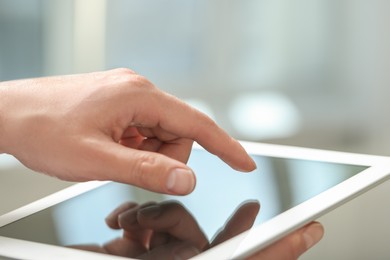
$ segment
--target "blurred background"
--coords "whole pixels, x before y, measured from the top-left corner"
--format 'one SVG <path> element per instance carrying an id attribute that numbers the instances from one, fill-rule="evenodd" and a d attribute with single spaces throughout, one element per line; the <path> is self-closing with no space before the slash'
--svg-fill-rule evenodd
<path id="1" fill-rule="evenodd" d="M 390 111 L 390 72 L 390 15 L 390 1 L 372 0 L 247 0 L 243 1 L 223 0 L 168 0 L 164 1 L 138 0 L 0 0 L 0 81 L 23 78 L 87 72 L 122 67 L 128 67 L 145 76 L 161 89 L 175 95 L 208 114 L 237 139 L 390 156 L 390 117 L 386 111 Z M 389 259 L 390 220 L 390 183 L 386 183 L 319 219 L 326 225 L 326 236 L 318 246 L 301 259 Z M 11 156 L 1 154 L 0 214 L 71 184 L 37 174 L 31 174 Z"/>

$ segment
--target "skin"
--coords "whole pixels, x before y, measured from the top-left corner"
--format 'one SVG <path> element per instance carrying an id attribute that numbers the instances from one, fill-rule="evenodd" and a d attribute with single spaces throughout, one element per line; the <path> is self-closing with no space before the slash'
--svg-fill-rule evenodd
<path id="1" fill-rule="evenodd" d="M 159 90 L 145 78 L 127 69 L 118 69 L 109 71 L 75 75 L 22 80 L 0 83 L 0 152 L 12 154 L 26 166 L 36 171 L 70 181 L 109 180 L 130 184 L 161 193 L 181 195 L 188 194 L 194 189 L 196 181 L 194 173 L 186 164 L 194 140 L 210 152 L 218 156 L 233 168 L 242 171 L 253 171 L 257 166 L 238 142 L 232 138 L 207 116 L 174 97 Z"/>
<path id="2" fill-rule="evenodd" d="M 234 169 L 247 172 L 255 169 L 256 165 L 239 143 L 219 127 L 213 120 L 174 97 L 158 89 L 145 78 L 128 69 L 116 69 L 108 71 L 84 74 L 0 82 L 0 153 L 7 153 L 12 155 L 30 169 L 69 181 L 110 180 L 129 184 L 157 192 L 176 195 L 184 195 L 192 192 L 196 183 L 195 173 L 186 165 L 194 140 L 211 153 L 215 154 Z M 196 254 L 225 240 L 249 225 L 252 221 L 233 221 L 239 216 L 257 213 L 256 206 L 247 206 L 238 210 L 214 241 L 208 243 L 193 218 L 183 208 L 163 206 L 163 212 L 174 210 L 176 216 L 184 217 L 192 226 L 191 237 L 181 233 L 174 223 L 162 228 L 158 223 L 146 220 L 153 210 L 147 208 L 157 205 L 134 205 L 124 209 L 126 214 L 120 210 L 106 220 L 108 225 L 114 228 L 123 228 L 124 237 L 109 243 L 99 250 L 121 254 L 144 254 L 147 248 L 146 260 L 153 251 L 160 255 L 171 252 L 182 253 L 186 256 Z M 251 259 L 295 259 L 322 238 L 323 230 L 319 223 L 313 223 L 288 236 L 254 255 Z M 132 218 L 137 227 L 128 225 L 128 217 Z"/>

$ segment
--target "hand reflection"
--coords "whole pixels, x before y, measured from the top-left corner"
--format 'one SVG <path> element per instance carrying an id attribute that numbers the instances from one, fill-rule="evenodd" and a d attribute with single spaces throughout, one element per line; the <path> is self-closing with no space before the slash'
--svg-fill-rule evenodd
<path id="1" fill-rule="evenodd" d="M 214 246 L 247 230 L 252 226 L 261 206 L 255 201 L 248 201 L 239 206 L 230 218 L 216 235 L 210 243 L 193 216 L 179 202 L 173 201 L 166 202 L 158 203 L 151 202 L 140 205 L 132 202 L 128 202 L 121 205 L 117 208 L 105 219 L 108 226 L 114 229 L 123 229 L 123 236 L 110 241 L 102 246 L 89 245 L 73 246 L 75 248 L 127 257 L 152 260 L 153 259 L 187 259 L 196 255 Z M 256 253 L 251 259 L 296 259 L 300 255 L 307 250 L 309 246 L 304 242 L 304 230 L 310 230 L 311 226 L 315 226 L 317 232 L 320 236 L 312 241 L 312 245 L 322 237 L 323 230 L 321 224 L 315 223 L 296 231 L 288 236 L 265 249 Z"/>
<path id="2" fill-rule="evenodd" d="M 213 241 L 210 243 L 195 219 L 179 202 L 173 201 L 158 203 L 151 202 L 140 205 L 132 202 L 127 202 L 121 205 L 117 208 L 105 219 L 108 226 L 114 229 L 123 229 L 123 236 L 110 241 L 102 246 L 92 245 L 87 245 L 71 246 L 74 248 L 128 257 L 143 259 L 187 259 L 200 253 L 207 249 L 220 243 L 248 229 L 252 226 L 260 207 L 258 202 L 253 201 L 249 201 L 241 205 L 218 233 Z"/>

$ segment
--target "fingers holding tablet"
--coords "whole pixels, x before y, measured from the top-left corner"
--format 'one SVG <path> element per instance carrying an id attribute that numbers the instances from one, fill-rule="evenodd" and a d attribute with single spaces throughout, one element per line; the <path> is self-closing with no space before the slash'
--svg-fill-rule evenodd
<path id="1" fill-rule="evenodd" d="M 290 234 L 271 245 L 249 257 L 248 260 L 268 259 L 289 260 L 293 260 L 297 259 L 305 252 L 321 240 L 324 234 L 324 227 L 319 222 L 313 222 L 309 224 Z"/>

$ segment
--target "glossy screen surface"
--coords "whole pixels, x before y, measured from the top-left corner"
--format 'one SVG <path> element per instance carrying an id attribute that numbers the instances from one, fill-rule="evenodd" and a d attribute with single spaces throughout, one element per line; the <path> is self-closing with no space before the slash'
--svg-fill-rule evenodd
<path id="1" fill-rule="evenodd" d="M 211 241 L 240 205 L 248 201 L 257 200 L 261 205 L 261 209 L 254 222 L 263 223 L 278 214 L 293 207 L 366 169 L 368 167 L 314 161 L 258 156 L 253 156 L 259 168 L 255 171 L 250 173 L 241 173 L 233 170 L 216 157 L 202 150 L 194 150 L 190 159 L 189 164 L 197 175 L 197 185 L 192 194 L 183 197 L 163 195 L 150 192 L 132 186 L 116 183 L 107 184 L 0 228 L 0 235 L 15 238 L 63 246 L 92 244 L 101 245 L 122 236 L 122 231 L 109 228 L 105 221 L 106 216 L 122 203 L 130 201 L 141 204 L 147 202 L 178 201 L 192 215 L 207 238 Z"/>

